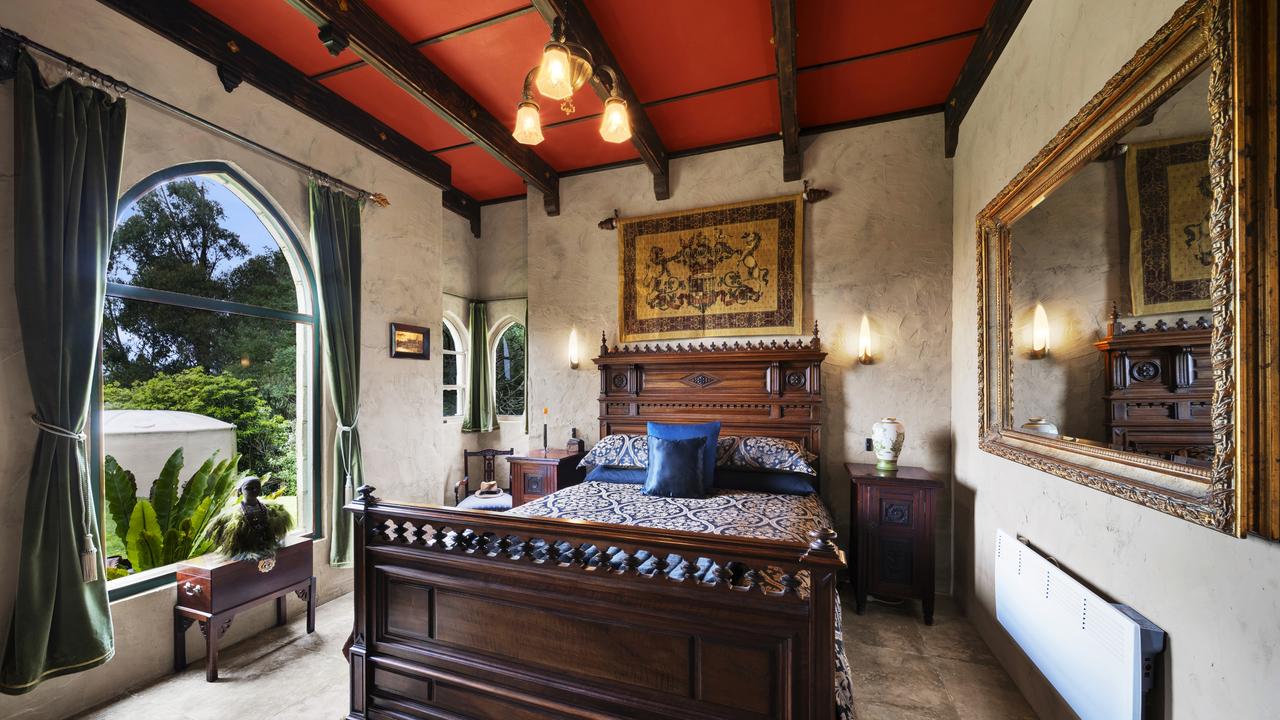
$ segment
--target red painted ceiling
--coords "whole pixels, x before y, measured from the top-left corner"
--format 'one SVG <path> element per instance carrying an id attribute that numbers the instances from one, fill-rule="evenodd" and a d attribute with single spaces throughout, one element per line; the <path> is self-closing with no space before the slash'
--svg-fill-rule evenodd
<path id="1" fill-rule="evenodd" d="M 592 15 L 669 152 L 682 152 L 778 134 L 780 127 L 770 6 L 768 0 L 585 0 Z M 939 106 L 945 100 L 995 0 L 803 0 L 797 3 L 798 104 L 801 127 L 814 128 Z M 284 0 L 192 0 L 196 4 L 450 164 L 455 186 L 482 201 L 524 193 L 523 180 L 445 121 L 347 50 L 332 57 L 318 40 L 316 27 Z M 550 31 L 526 0 L 363 0 L 407 40 L 421 45 L 421 51 L 504 124 L 512 125 L 525 74 L 537 62 Z M 605 143 L 598 135 L 599 101 L 588 87 L 574 95 L 575 113 L 567 116 L 555 101 L 541 100 L 545 141 L 533 149 L 558 171 L 564 172 L 639 159 L 633 145 Z"/>

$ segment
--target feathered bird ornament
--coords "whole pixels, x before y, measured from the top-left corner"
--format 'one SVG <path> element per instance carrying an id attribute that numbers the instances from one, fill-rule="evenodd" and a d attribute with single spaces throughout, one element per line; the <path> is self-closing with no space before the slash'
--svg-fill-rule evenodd
<path id="1" fill-rule="evenodd" d="M 234 560 L 249 560 L 260 561 L 273 558 L 282 545 L 282 541 L 293 525 L 293 519 L 283 506 L 271 502 L 263 503 L 258 499 L 261 492 L 261 479 L 251 476 L 245 478 L 238 487 L 243 500 L 239 506 L 228 509 L 215 519 L 210 527 L 210 537 L 218 551 Z"/>

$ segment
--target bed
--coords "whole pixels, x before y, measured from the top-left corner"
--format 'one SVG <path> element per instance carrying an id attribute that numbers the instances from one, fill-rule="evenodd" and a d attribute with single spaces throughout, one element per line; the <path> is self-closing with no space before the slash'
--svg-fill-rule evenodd
<path id="1" fill-rule="evenodd" d="M 817 496 L 724 491 L 696 501 L 646 497 L 634 486 L 588 482 L 542 497 L 506 514 L 384 502 L 366 485 L 347 509 L 356 516 L 355 619 L 349 655 L 351 679 L 350 718 L 507 718 L 519 720 L 562 718 L 779 718 L 828 720 L 848 713 L 847 673 L 838 634 L 837 572 L 845 564 L 826 510 Z M 693 422 L 718 418 L 726 432 L 792 439 L 816 454 L 821 435 L 820 349 L 816 333 L 811 341 L 683 347 L 600 347 L 600 435 L 643 432 L 647 421 Z"/>

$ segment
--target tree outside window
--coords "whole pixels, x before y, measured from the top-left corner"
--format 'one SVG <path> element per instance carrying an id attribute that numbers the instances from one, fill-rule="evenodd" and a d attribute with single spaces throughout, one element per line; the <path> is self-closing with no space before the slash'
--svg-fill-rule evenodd
<path id="1" fill-rule="evenodd" d="M 521 323 L 510 323 L 499 336 L 494 348 L 495 390 L 495 407 L 497 415 L 505 417 L 521 417 L 525 411 L 525 371 L 526 329 Z"/>

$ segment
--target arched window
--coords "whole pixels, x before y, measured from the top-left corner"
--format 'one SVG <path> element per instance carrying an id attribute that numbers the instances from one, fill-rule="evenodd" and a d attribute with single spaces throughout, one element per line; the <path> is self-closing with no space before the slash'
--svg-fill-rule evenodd
<path id="1" fill-rule="evenodd" d="M 465 411 L 466 396 L 465 391 L 465 382 L 467 368 L 465 346 L 462 335 L 453 322 L 446 318 L 443 322 L 442 344 L 443 372 L 443 414 L 446 419 L 461 417 Z"/>
<path id="2" fill-rule="evenodd" d="M 523 324 L 511 322 L 498 333 L 493 352 L 495 380 L 494 385 L 496 415 L 505 418 L 517 418 L 523 416 L 525 409 L 525 370 L 526 330 Z"/>
<path id="3" fill-rule="evenodd" d="M 96 429 L 104 459 L 101 486 L 105 497 L 103 539 L 112 580 L 175 562 L 202 551 L 199 533 L 205 521 L 235 499 L 235 486 L 245 474 L 263 478 L 264 490 L 293 514 L 296 526 L 321 534 L 320 492 L 311 492 L 320 454 L 311 452 L 321 441 L 312 413 L 319 405 L 317 318 L 314 309 L 314 277 L 297 238 L 282 214 L 263 193 L 225 162 L 204 162 L 177 166 L 148 177 L 123 196 L 112 242 L 103 324 L 101 412 Z M 135 520 L 154 530 L 153 542 L 125 542 Z M 238 456 L 238 468 L 218 464 Z"/>

